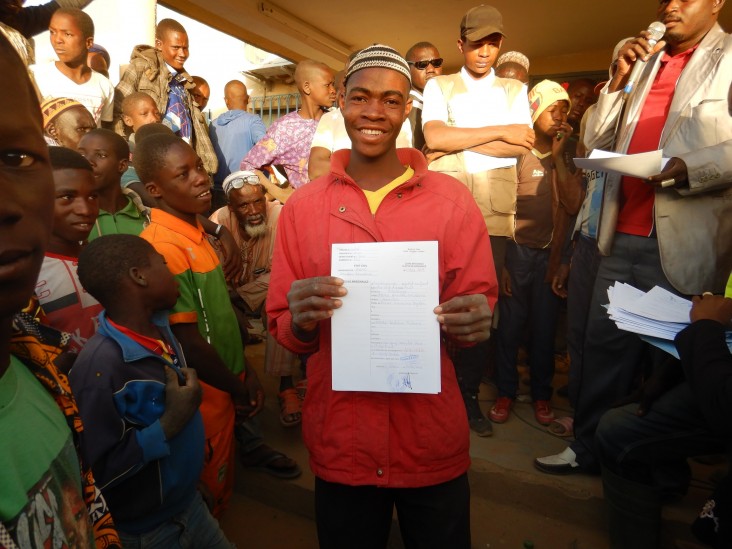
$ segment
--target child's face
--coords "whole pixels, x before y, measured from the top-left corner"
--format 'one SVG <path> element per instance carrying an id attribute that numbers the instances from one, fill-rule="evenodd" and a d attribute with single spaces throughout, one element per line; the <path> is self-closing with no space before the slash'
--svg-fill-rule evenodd
<path id="1" fill-rule="evenodd" d="M 569 107 L 568 102 L 564 100 L 560 100 L 555 102 L 548 107 L 539 115 L 534 124 L 534 128 L 537 133 L 545 135 L 554 139 L 560 130 L 564 130 L 563 126 L 567 121 Z"/>
<path id="2" fill-rule="evenodd" d="M 144 125 L 152 123 L 159 123 L 161 119 L 161 115 L 155 103 L 152 98 L 148 98 L 136 102 L 127 113 L 123 114 L 123 122 L 128 126 L 132 128 L 135 133 Z"/>
<path id="3" fill-rule="evenodd" d="M 6 78 L 6 91 L 13 100 L 13 108 L 6 111 L 0 119 L 0 317 L 6 318 L 24 307 L 33 291 L 51 231 L 53 208 L 53 183 L 47 147 L 43 138 L 39 106 L 30 86 L 25 68 L 8 45 L 0 50 L 0 71 Z"/>
<path id="4" fill-rule="evenodd" d="M 112 185 L 119 185 L 121 177 L 127 167 L 127 158 L 118 158 L 113 145 L 105 136 L 93 133 L 84 135 L 80 140 L 78 150 L 89 162 L 92 166 L 94 178 L 98 189 L 104 189 L 108 188 Z"/>
<path id="5" fill-rule="evenodd" d="M 49 25 L 50 41 L 53 48 L 60 61 L 64 63 L 76 63 L 83 62 L 85 65 L 89 49 L 93 43 L 93 37 L 87 37 L 85 38 L 74 17 L 66 14 L 53 14 Z"/>
<path id="6" fill-rule="evenodd" d="M 145 275 L 147 286 L 146 297 L 155 310 L 161 310 L 172 309 L 176 304 L 180 294 L 178 281 L 174 277 L 168 268 L 163 256 L 156 251 L 152 250 L 149 255 L 150 267 L 140 268 L 140 272 Z"/>
<path id="7" fill-rule="evenodd" d="M 183 71 L 183 66 L 189 55 L 189 48 L 188 37 L 186 33 L 182 33 L 175 31 L 168 31 L 162 39 L 156 39 L 156 47 L 161 53 L 166 63 L 177 71 Z"/>
<path id="8" fill-rule="evenodd" d="M 163 165 L 159 168 L 154 180 L 146 185 L 148 192 L 166 206 L 165 210 L 172 210 L 173 215 L 181 214 L 185 217 L 198 214 L 205 214 L 211 207 L 211 182 L 200 158 L 189 145 L 181 141 L 171 146 L 166 154 Z"/>
<path id="9" fill-rule="evenodd" d="M 54 119 L 47 127 L 47 133 L 59 143 L 59 145 L 75 150 L 78 148 L 81 137 L 96 127 L 93 117 L 85 107 L 73 107 L 63 112 Z"/>
<path id="10" fill-rule="evenodd" d="M 93 172 L 82 169 L 61 169 L 52 171 L 55 189 L 55 198 L 53 218 L 53 231 L 52 242 L 63 245 L 76 243 L 86 240 L 98 216 L 99 209 L 97 192 Z"/>

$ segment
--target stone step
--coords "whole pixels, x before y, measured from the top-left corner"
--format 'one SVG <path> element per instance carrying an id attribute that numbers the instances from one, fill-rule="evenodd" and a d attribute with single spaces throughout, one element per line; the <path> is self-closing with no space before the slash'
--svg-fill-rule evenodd
<path id="1" fill-rule="evenodd" d="M 533 468 L 534 457 L 559 453 L 569 442 L 553 435 L 534 421 L 532 405 L 517 400 L 510 419 L 506 423 L 494 426 L 494 435 L 485 439 L 471 434 L 471 450 L 472 464 L 469 476 L 471 487 L 471 524 L 474 548 L 521 547 L 524 541 L 533 541 L 535 549 L 606 549 L 608 545 L 600 478 L 584 475 L 554 476 L 541 473 Z M 312 520 L 314 516 L 313 490 L 314 478 L 308 467 L 307 452 L 303 444 L 299 427 L 284 428 L 279 424 L 277 398 L 268 398 L 260 419 L 267 444 L 295 459 L 303 470 L 303 476 L 294 480 L 281 480 L 264 473 L 239 468 L 237 472 L 236 491 L 265 505 Z M 712 488 L 710 481 L 720 467 L 694 464 L 693 469 L 694 480 L 689 495 L 678 503 L 665 507 L 664 514 L 664 547 L 679 549 L 701 549 L 701 545 L 695 542 L 689 527 Z M 247 356 L 258 370 L 267 394 L 276 395 L 278 389 L 273 378 L 266 377 L 261 370 L 263 344 L 247 348 Z M 486 413 L 495 397 L 495 388 L 482 384 L 479 400 Z M 555 398 L 554 404 L 559 416 L 570 413 L 566 401 Z M 393 528 L 391 548 L 399 549 L 401 545 L 397 528 Z M 558 369 L 556 382 L 559 386 L 566 378 L 566 373 Z"/>

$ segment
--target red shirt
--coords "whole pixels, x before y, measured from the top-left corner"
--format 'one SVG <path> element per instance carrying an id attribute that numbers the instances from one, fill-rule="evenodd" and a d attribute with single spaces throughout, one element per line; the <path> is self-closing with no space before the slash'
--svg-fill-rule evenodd
<path id="1" fill-rule="evenodd" d="M 663 53 L 660 67 L 640 113 L 638 121 L 626 154 L 632 154 L 657 150 L 659 146 L 662 133 L 674 95 L 676 84 L 683 70 L 689 61 L 697 46 L 674 56 Z M 653 210 L 655 188 L 640 179 L 626 176 L 621 181 L 620 210 L 616 228 L 617 232 L 648 237 L 652 233 L 654 221 Z"/>

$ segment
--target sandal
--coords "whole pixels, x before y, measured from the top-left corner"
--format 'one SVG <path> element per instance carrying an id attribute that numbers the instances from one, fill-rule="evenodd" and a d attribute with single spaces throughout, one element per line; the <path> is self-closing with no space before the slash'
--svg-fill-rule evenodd
<path id="1" fill-rule="evenodd" d="M 307 389 L 307 378 L 303 379 L 302 379 L 296 383 L 295 388 L 298 394 L 299 399 L 303 401 L 304 401 L 306 395 Z"/>
<path id="2" fill-rule="evenodd" d="M 573 430 L 573 419 L 570 415 L 556 418 L 548 425 L 547 430 L 556 436 L 565 438 L 566 437 L 571 437 L 574 435 Z"/>
<path id="3" fill-rule="evenodd" d="M 251 332 L 247 332 L 247 339 L 245 343 L 245 345 L 253 345 L 258 344 L 263 342 L 265 338 L 262 336 Z"/>
<path id="4" fill-rule="evenodd" d="M 240 458 L 242 465 L 250 469 L 265 472 L 280 479 L 293 479 L 299 477 L 302 472 L 296 462 L 281 452 L 277 451 L 266 445 L 262 444 L 256 448 L 246 453 L 241 453 Z"/>
<path id="5" fill-rule="evenodd" d="M 293 386 L 280 392 L 278 396 L 280 405 L 280 422 L 283 427 L 291 427 L 300 424 L 302 419 L 301 408 L 302 404 L 297 391 Z"/>

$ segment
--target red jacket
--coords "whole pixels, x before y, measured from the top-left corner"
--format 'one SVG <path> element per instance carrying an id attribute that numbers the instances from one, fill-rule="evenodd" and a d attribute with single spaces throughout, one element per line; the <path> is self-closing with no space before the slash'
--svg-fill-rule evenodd
<path id="1" fill-rule="evenodd" d="M 310 453 L 310 464 L 314 473 L 323 480 L 350 485 L 373 485 L 393 487 L 422 487 L 446 482 L 465 472 L 469 466 L 469 433 L 466 414 L 453 367 L 443 344 L 441 350 L 442 392 L 436 395 L 357 392 L 336 392 L 331 389 L 331 337 L 330 320 L 321 323 L 319 335 L 314 342 L 305 343 L 293 336 L 286 294 L 294 280 L 330 275 L 331 243 L 438 240 L 439 255 L 440 303 L 457 296 L 484 293 L 493 311 L 497 295 L 497 285 L 488 236 L 482 216 L 467 188 L 449 176 L 427 171 L 425 158 L 416 149 L 399 149 L 400 160 L 414 169 L 415 176 L 386 195 L 375 216 L 371 214 L 365 195 L 345 171 L 350 155 L 348 150 L 337 151 L 331 158 L 331 173 L 299 189 L 287 202 L 280 215 L 267 304 L 270 331 L 286 348 L 298 353 L 314 353 L 308 360 L 308 392 L 303 411 L 303 436 Z"/>

